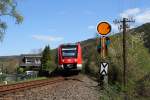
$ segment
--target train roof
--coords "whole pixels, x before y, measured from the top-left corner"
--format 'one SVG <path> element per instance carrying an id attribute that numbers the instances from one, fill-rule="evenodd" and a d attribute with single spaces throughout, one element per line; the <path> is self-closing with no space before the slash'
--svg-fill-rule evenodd
<path id="1" fill-rule="evenodd" d="M 60 45 L 61 46 L 76 46 L 80 44 L 81 43 L 67 43 Z"/>

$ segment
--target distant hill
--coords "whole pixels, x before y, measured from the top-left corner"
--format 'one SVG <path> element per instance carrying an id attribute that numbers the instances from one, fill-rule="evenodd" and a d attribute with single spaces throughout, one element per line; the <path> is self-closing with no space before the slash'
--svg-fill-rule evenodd
<path id="1" fill-rule="evenodd" d="M 13 59 L 19 59 L 20 56 L 18 55 L 13 55 L 11 56 L 0 56 L 0 60 Z"/>

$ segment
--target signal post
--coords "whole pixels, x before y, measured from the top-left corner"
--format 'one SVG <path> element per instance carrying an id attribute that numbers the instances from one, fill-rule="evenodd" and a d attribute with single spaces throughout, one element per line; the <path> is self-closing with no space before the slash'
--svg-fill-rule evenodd
<path id="1" fill-rule="evenodd" d="M 102 35 L 101 36 L 100 39 L 100 45 L 102 46 L 98 46 L 101 48 L 97 48 L 101 51 L 99 52 L 101 57 L 100 62 L 100 84 L 103 88 L 103 86 L 107 86 L 108 82 L 108 71 L 109 63 L 107 59 L 108 54 L 107 53 L 107 47 L 109 44 L 108 45 L 108 40 L 106 40 L 110 38 L 106 37 L 106 35 L 110 33 L 111 29 L 111 25 L 109 23 L 105 22 L 100 22 L 97 27 L 98 34 Z M 110 44 L 110 41 L 109 42 Z"/>

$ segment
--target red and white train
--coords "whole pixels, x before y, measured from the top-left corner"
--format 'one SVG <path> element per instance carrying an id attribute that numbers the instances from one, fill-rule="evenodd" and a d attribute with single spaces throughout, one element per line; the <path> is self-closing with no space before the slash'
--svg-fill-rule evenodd
<path id="1" fill-rule="evenodd" d="M 58 49 L 58 67 L 64 70 L 72 70 L 81 71 L 82 69 L 82 50 L 80 44 L 81 43 L 78 43 L 74 44 L 64 44 L 59 46 Z"/>

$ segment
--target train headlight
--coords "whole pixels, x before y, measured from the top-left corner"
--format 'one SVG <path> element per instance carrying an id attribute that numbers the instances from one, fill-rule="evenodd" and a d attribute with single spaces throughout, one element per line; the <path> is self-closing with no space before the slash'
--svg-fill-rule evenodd
<path id="1" fill-rule="evenodd" d="M 64 60 L 61 61 L 64 62 Z"/>
<path id="2" fill-rule="evenodd" d="M 77 59 L 74 59 L 75 62 L 77 62 Z"/>

